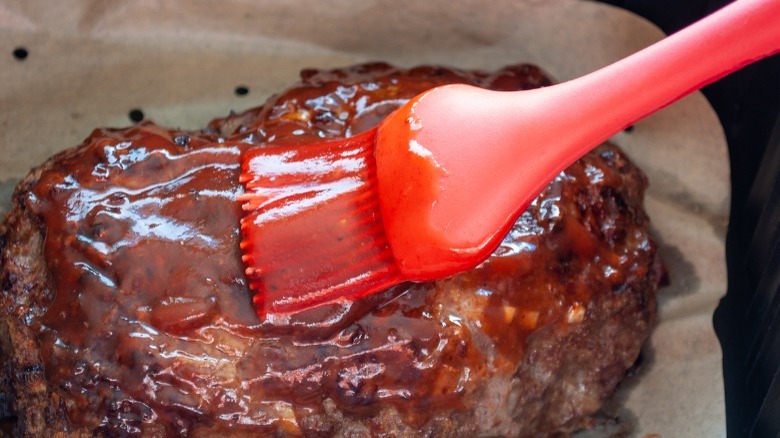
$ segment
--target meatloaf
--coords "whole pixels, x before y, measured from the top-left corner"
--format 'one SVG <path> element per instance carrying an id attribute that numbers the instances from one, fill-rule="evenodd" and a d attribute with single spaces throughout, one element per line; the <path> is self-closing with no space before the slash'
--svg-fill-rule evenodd
<path id="1" fill-rule="evenodd" d="M 238 181 L 242 152 L 259 144 L 302 144 L 324 138 L 348 136 L 369 128 L 412 96 L 439 84 L 462 82 L 503 91 L 545 86 L 552 82 L 534 65 L 517 65 L 490 72 L 431 67 L 400 69 L 380 62 L 338 69 L 302 71 L 300 82 L 257 108 L 216 120 L 198 132 L 165 129 L 146 121 L 125 129 L 96 129 L 80 146 L 61 152 L 27 175 L 13 194 L 13 207 L 0 228 L 1 297 L 0 301 L 0 416 L 13 417 L 17 436 L 550 436 L 585 428 L 637 358 L 656 318 L 656 294 L 662 272 L 642 201 L 648 179 L 615 145 L 603 144 L 556 177 L 522 215 L 490 259 L 469 272 L 433 283 L 405 285 L 278 326 L 259 318 L 253 308 L 239 248 L 242 187 Z"/>

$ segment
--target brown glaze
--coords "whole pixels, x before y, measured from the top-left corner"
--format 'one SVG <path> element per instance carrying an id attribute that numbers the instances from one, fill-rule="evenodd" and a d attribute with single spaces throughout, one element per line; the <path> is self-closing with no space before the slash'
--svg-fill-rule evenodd
<path id="1" fill-rule="evenodd" d="M 347 308 L 327 308 L 328 315 L 304 315 L 290 327 L 274 327 L 256 317 L 239 253 L 240 154 L 254 142 L 288 144 L 353 134 L 369 128 L 405 100 L 439 83 L 465 82 L 497 89 L 532 88 L 550 83 L 536 68 L 521 65 L 491 74 L 430 67 L 403 71 L 381 64 L 325 72 L 305 71 L 302 84 L 270 100 L 265 106 L 212 122 L 202 133 L 167 131 L 147 122 L 125 130 L 96 130 L 81 147 L 61 156 L 59 166 L 45 170 L 26 198 L 27 207 L 40 217 L 46 230 L 45 257 L 57 293 L 45 313 L 31 317 L 29 325 L 38 333 L 48 380 L 72 394 L 71 423 L 112 434 L 150 433 L 153 424 L 173 434 L 185 434 L 201 423 L 211 432 L 250 430 L 296 434 L 307 431 L 306 419 L 321 414 L 331 401 L 348 415 L 372 416 L 391 403 L 409 425 L 422 425 L 439 409 L 473 411 L 486 375 L 500 374 L 509 379 L 524 358 L 529 337 L 538 329 L 567 330 L 589 317 L 593 303 L 602 294 L 619 293 L 628 276 L 647 276 L 655 248 L 644 231 L 647 218 L 631 209 L 634 223 L 605 223 L 586 204 L 626 210 L 626 205 L 606 205 L 612 198 L 602 192 L 629 179 L 640 180 L 638 200 L 646 182 L 613 148 L 601 148 L 558 177 L 519 220 L 495 255 L 475 270 L 441 282 L 400 287 Z M 568 183 L 573 179 L 589 179 L 588 190 Z M 326 322 L 313 331 L 309 322 L 318 318 Z"/>

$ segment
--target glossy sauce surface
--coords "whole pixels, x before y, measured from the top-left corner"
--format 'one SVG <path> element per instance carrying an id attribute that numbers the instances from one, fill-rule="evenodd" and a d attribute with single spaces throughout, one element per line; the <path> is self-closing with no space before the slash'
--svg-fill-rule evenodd
<path id="1" fill-rule="evenodd" d="M 525 354 L 525 341 L 538 327 L 575 324 L 585 318 L 590 301 L 620 285 L 626 275 L 643 275 L 643 257 L 619 252 L 630 245 L 639 247 L 649 237 L 628 224 L 603 224 L 580 209 L 580 198 L 599 194 L 573 193 L 568 181 L 588 179 L 596 188 L 637 176 L 624 174 L 614 162 L 623 159 L 611 148 L 602 149 L 557 178 L 518 221 L 494 256 L 475 270 L 441 282 L 400 287 L 344 307 L 333 306 L 283 327 L 259 320 L 255 313 L 239 252 L 240 188 L 240 155 L 254 143 L 290 144 L 353 134 L 371 127 L 392 109 L 427 88 L 448 82 L 466 82 L 497 89 L 531 88 L 549 83 L 538 70 L 524 65 L 490 74 L 431 68 L 403 71 L 379 64 L 329 72 L 303 72 L 304 82 L 259 108 L 214 121 L 201 133 L 172 132 L 147 123 L 124 130 L 96 130 L 81 147 L 61 155 L 61 164 L 44 172 L 27 199 L 28 207 L 41 218 L 46 231 L 45 255 L 57 293 L 47 312 L 31 322 L 40 337 L 48 378 L 59 386 L 79 395 L 71 412 L 73 423 L 115 432 L 147 433 L 157 426 L 171 433 L 187 433 L 197 426 L 213 432 L 247 429 L 299 433 L 306 418 L 322 414 L 327 399 L 348 415 L 372 415 L 390 404 L 400 411 L 408 424 L 422 424 L 439 410 L 470 410 L 481 392 L 477 377 L 495 373 L 510 377 Z M 619 237 L 612 246 L 603 244 L 610 229 L 629 230 L 633 235 Z M 312 332 L 310 320 L 326 321 Z M 593 283 L 592 269 L 601 272 Z"/>

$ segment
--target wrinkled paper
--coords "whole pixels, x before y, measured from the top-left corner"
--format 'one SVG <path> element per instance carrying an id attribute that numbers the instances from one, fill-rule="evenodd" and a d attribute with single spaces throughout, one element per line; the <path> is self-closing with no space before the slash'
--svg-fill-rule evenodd
<path id="1" fill-rule="evenodd" d="M 656 41 L 664 35 L 652 24 L 623 10 L 595 2 L 567 0 L 425 1 L 408 0 L 318 1 L 275 2 L 270 0 L 176 1 L 73 0 L 59 3 L 36 0 L 0 0 L 0 197 L 4 214 L 13 186 L 33 167 L 62 149 L 79 144 L 95 127 L 130 125 L 129 111 L 136 109 L 163 126 L 191 129 L 204 127 L 210 119 L 262 104 L 269 95 L 297 81 L 299 69 L 337 67 L 364 61 L 383 60 L 403 66 L 442 64 L 465 68 L 494 69 L 510 63 L 532 62 L 560 81 L 590 72 Z M 703 96 L 697 93 L 636 124 L 633 130 L 614 137 L 649 176 L 651 184 L 646 203 L 672 283 L 660 292 L 660 322 L 646 346 L 639 374 L 625 380 L 614 403 L 632 436 L 695 437 L 726 436 L 720 348 L 711 323 L 712 312 L 726 289 L 724 238 L 728 218 L 729 174 L 727 148 L 720 124 Z M 12 54 L 17 47 L 27 49 L 27 58 L 19 59 Z M 246 87 L 247 94 L 236 93 L 236 87 Z"/>

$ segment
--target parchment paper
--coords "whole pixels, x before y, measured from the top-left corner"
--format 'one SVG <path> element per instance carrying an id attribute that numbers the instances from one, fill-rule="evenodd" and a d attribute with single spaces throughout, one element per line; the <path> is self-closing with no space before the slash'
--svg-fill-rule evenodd
<path id="1" fill-rule="evenodd" d="M 433 64 L 490 69 L 517 62 L 534 62 L 560 81 L 584 74 L 641 48 L 663 36 L 654 26 L 628 12 L 598 3 L 571 0 L 345 1 L 299 0 L 291 3 L 260 0 L 135 2 L 99 0 L 65 1 L 0 0 L 0 194 L 4 212 L 13 186 L 30 168 L 60 150 L 80 143 L 96 126 L 129 126 L 128 111 L 136 108 L 165 127 L 200 128 L 214 117 L 261 104 L 269 94 L 294 82 L 301 67 L 336 67 L 369 60 L 383 60 L 400 65 Z M 661 292 L 661 321 L 647 345 L 640 373 L 625 382 L 616 400 L 623 421 L 633 429 L 632 436 L 697 437 L 725 436 L 721 352 L 710 321 L 714 308 L 726 289 L 724 239 L 728 211 L 729 175 L 726 143 L 716 117 L 701 94 L 695 94 L 636 124 L 634 130 L 615 139 L 650 176 L 651 185 L 646 204 L 673 283 Z M 11 54 L 18 47 L 27 48 L 28 56 L 20 61 Z M 233 92 L 238 85 L 250 90 L 244 97 Z"/>

